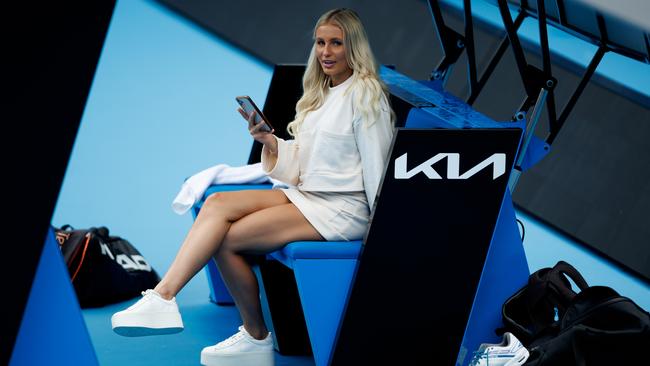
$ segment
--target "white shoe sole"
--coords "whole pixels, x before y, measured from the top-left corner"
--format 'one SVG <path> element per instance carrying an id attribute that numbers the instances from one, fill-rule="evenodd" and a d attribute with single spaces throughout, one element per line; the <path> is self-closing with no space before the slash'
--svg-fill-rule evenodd
<path id="1" fill-rule="evenodd" d="M 201 365 L 208 366 L 274 366 L 274 354 L 273 350 L 268 352 L 252 353 L 226 354 L 219 354 L 201 353 Z"/>
<path id="2" fill-rule="evenodd" d="M 525 348 L 521 348 L 519 351 L 518 350 L 512 360 L 511 360 L 503 366 L 520 366 L 524 364 L 525 362 L 529 357 L 529 351 Z"/>
<path id="3" fill-rule="evenodd" d="M 171 334 L 181 332 L 184 328 L 180 313 L 150 313 L 146 314 L 126 313 L 115 313 L 111 319 L 113 331 L 120 335 L 131 337 Z"/>

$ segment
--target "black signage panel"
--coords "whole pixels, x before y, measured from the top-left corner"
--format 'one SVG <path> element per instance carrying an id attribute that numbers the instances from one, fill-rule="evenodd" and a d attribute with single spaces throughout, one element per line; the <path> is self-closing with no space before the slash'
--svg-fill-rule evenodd
<path id="1" fill-rule="evenodd" d="M 521 129 L 398 129 L 385 175 L 366 239 L 363 251 L 331 361 L 331 365 L 366 365 L 389 364 L 412 365 L 454 365 L 457 356 L 499 212 L 521 135 Z"/>

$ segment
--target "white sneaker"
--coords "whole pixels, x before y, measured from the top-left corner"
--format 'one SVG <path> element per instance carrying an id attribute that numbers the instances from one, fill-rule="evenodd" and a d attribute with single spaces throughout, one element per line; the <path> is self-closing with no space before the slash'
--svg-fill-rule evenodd
<path id="1" fill-rule="evenodd" d="M 227 339 L 215 345 L 204 348 L 201 353 L 201 364 L 207 366 L 274 366 L 274 349 L 272 335 L 270 332 L 264 340 L 258 340 L 252 337 L 245 329 L 243 325 L 238 328 L 239 332 Z"/>
<path id="2" fill-rule="evenodd" d="M 503 341 L 499 344 L 481 344 L 478 350 L 475 354 L 469 365 L 474 366 L 518 366 L 523 365 L 529 356 L 529 352 L 513 334 L 509 332 L 504 333 Z"/>
<path id="3" fill-rule="evenodd" d="M 143 297 L 134 304 L 126 309 L 114 314 L 111 319 L 113 330 L 120 335 L 133 337 L 137 336 L 156 335 L 177 333 L 183 330 L 184 326 L 175 299 L 167 300 L 163 299 L 156 291 L 150 289 L 142 292 Z"/>

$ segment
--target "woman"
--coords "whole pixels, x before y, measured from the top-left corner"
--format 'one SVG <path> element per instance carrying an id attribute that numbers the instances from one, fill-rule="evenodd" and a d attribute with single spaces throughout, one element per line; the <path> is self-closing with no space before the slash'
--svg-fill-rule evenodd
<path id="1" fill-rule="evenodd" d="M 369 46 L 365 31 L 356 13 L 348 9 L 334 9 L 321 16 L 314 29 L 314 42 L 303 79 L 303 95 L 297 104 L 295 120 L 287 127 L 294 140 L 286 141 L 260 129 L 263 124 L 254 125 L 254 116 L 238 110 L 247 121 L 253 138 L 263 144 L 262 163 L 264 170 L 272 177 L 288 183 L 292 188 L 284 189 L 216 193 L 208 197 L 169 270 L 155 289 L 146 291 L 136 304 L 113 315 L 112 324 L 117 333 L 130 336 L 179 332 L 184 328 L 174 296 L 213 256 L 241 315 L 243 323 L 238 332 L 227 340 L 203 349 L 200 359 L 204 365 L 220 365 L 224 359 L 239 365 L 273 365 L 273 341 L 263 320 L 256 278 L 243 255 L 251 253 L 269 253 L 293 241 L 316 240 L 352 240 L 362 238 L 367 226 L 370 212 L 384 169 L 393 133 L 393 114 L 389 106 L 386 87 L 378 77 L 377 66 Z"/>

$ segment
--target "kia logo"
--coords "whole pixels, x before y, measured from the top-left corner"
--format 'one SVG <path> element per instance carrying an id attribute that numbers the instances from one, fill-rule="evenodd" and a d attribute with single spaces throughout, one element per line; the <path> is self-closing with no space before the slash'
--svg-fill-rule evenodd
<path id="1" fill-rule="evenodd" d="M 493 180 L 504 174 L 506 169 L 506 153 L 495 153 L 464 173 L 460 175 L 460 153 L 439 153 L 410 170 L 407 170 L 407 153 L 403 154 L 394 161 L 394 175 L 395 179 L 409 179 L 421 172 L 431 179 L 453 179 L 461 180 L 468 179 L 480 171 L 487 168 L 491 165 L 493 166 L 492 175 Z M 447 159 L 447 176 L 444 178 L 432 167 L 432 165 L 444 159 Z"/>

